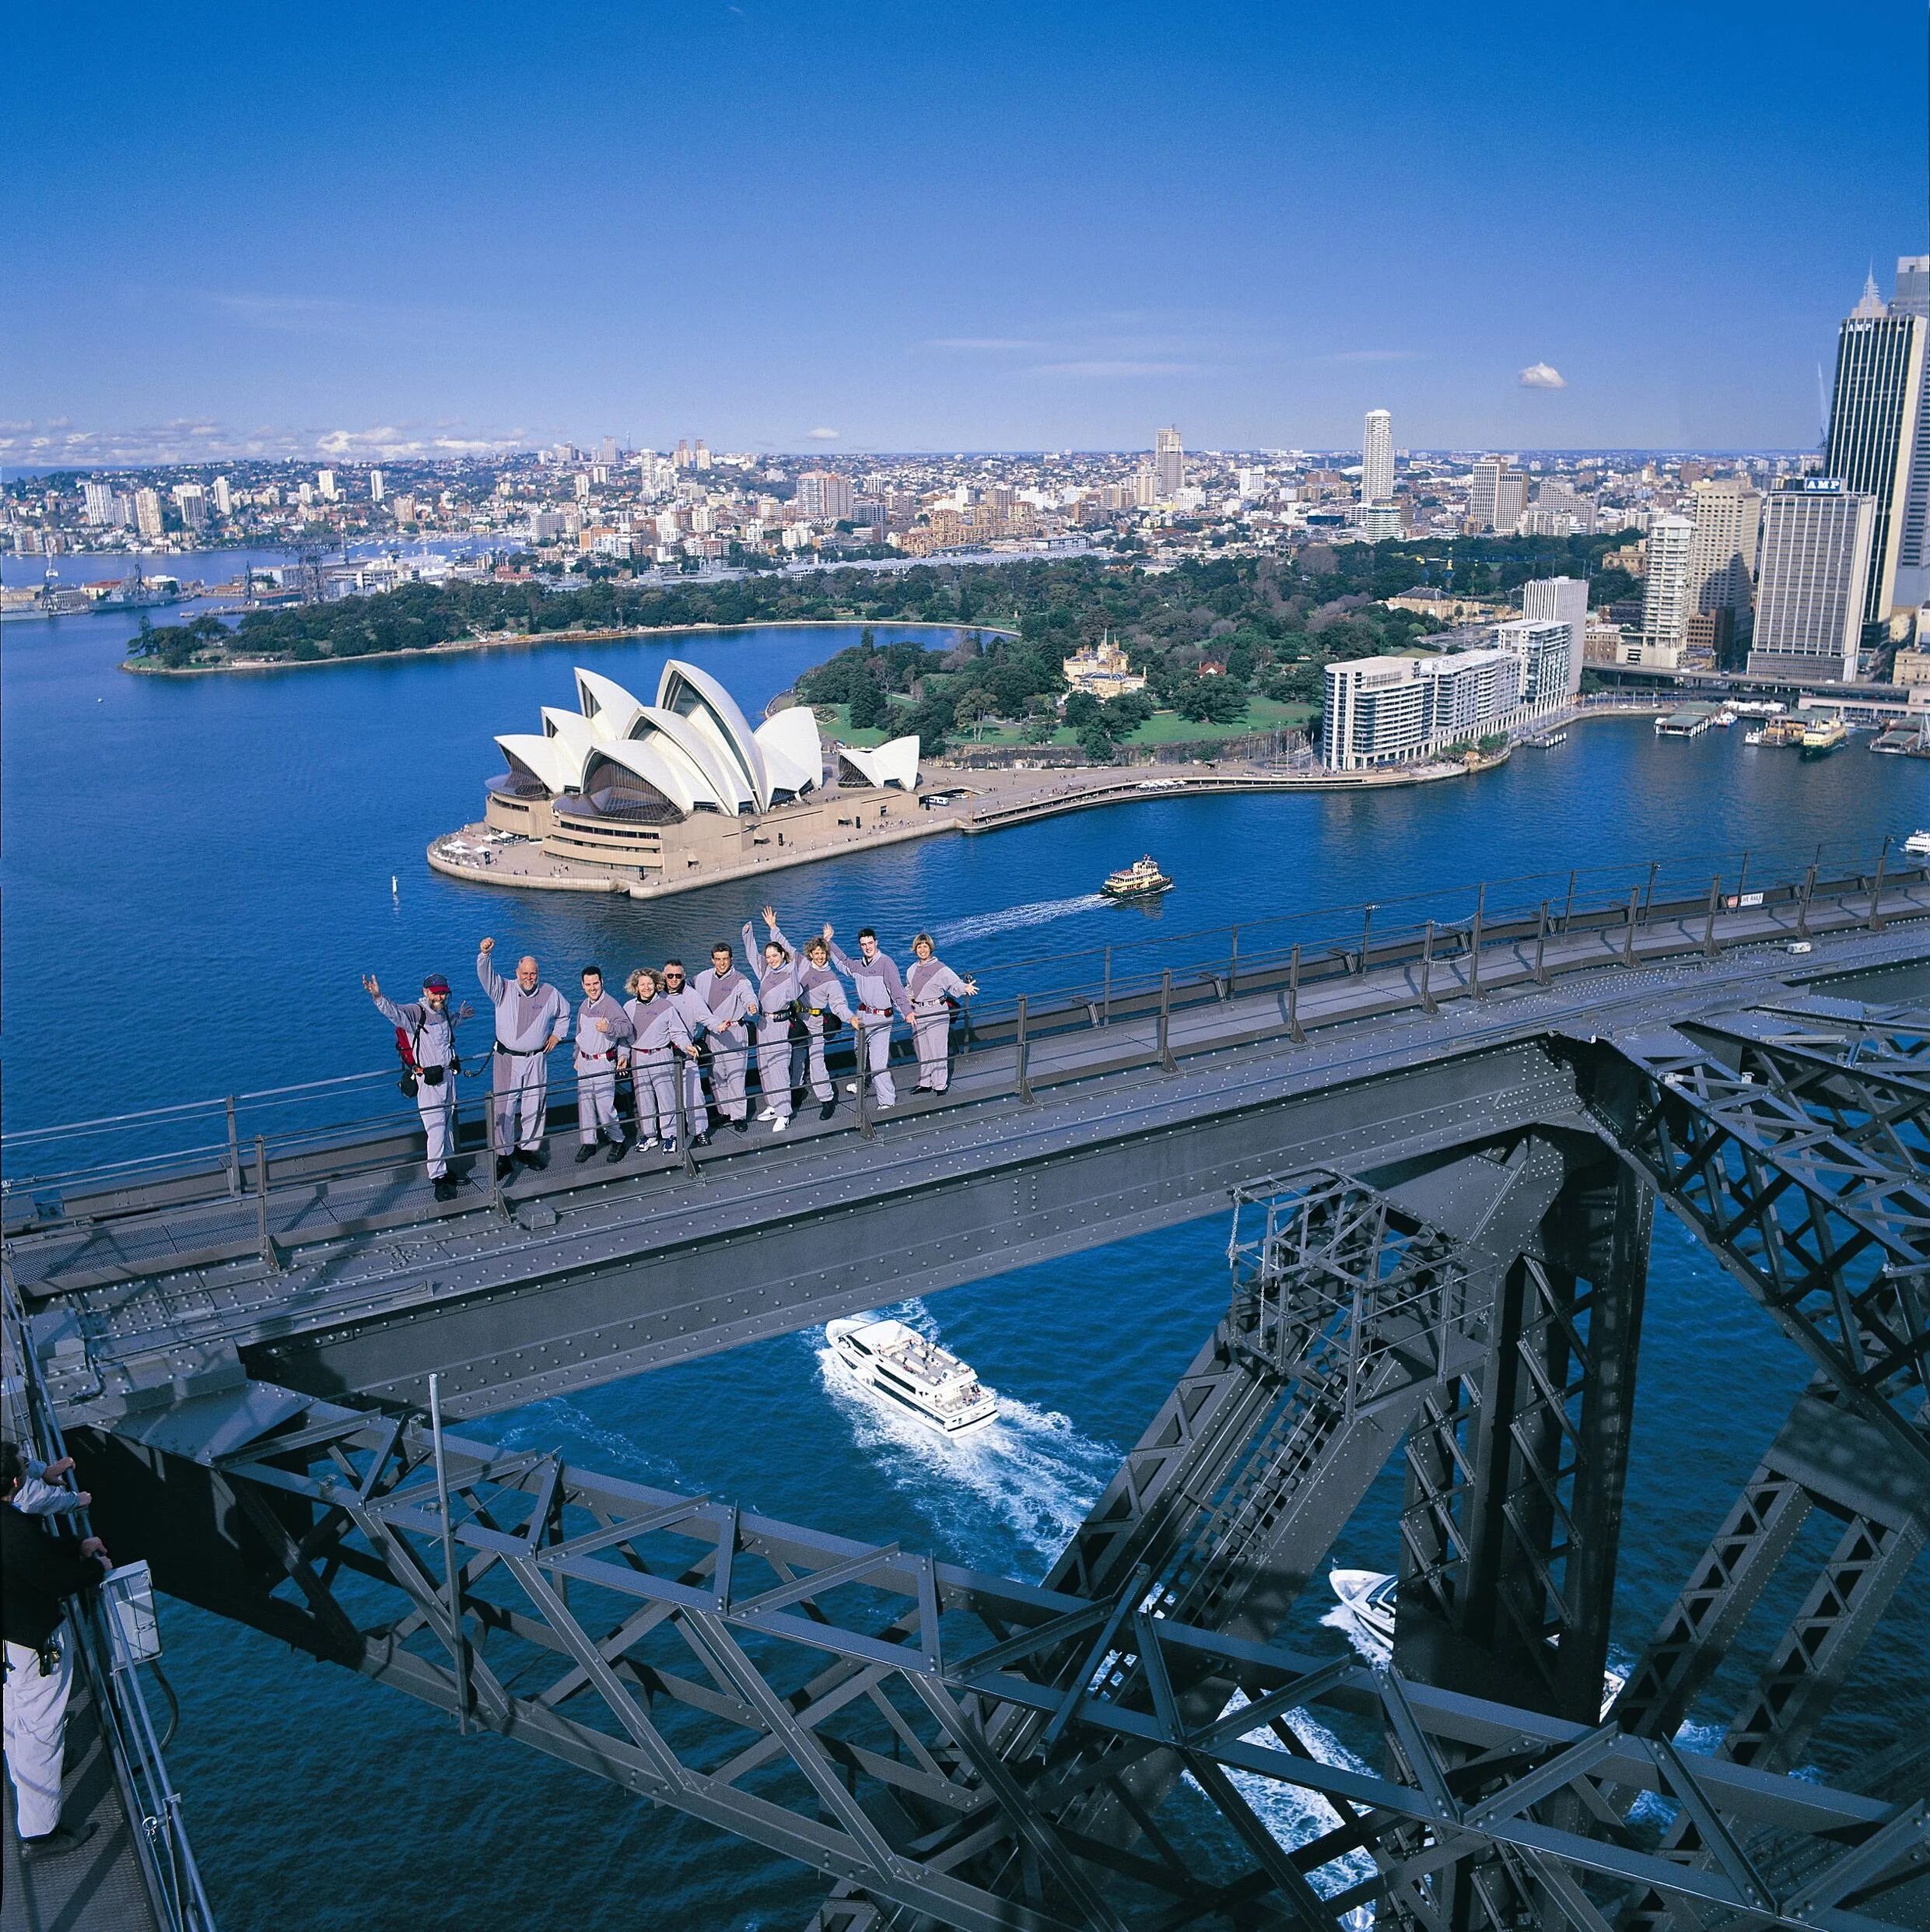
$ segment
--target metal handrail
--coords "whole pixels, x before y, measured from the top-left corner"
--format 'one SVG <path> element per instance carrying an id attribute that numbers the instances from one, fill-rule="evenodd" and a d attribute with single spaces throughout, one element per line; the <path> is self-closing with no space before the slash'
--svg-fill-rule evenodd
<path id="1" fill-rule="evenodd" d="M 1875 878 L 1897 889 L 1927 876 L 1922 867 L 1885 871 L 1893 843 L 1886 838 L 1880 851 L 1834 856 L 1826 844 L 1801 848 L 1805 865 L 1781 871 L 1788 854 L 1760 851 L 1511 875 L 1471 886 L 1441 889 L 1029 958 L 975 970 L 980 988 L 954 1022 L 956 1054 L 1017 1047 L 1021 1025 L 1028 1055 L 1055 1034 L 1160 1015 L 1160 1064 L 1169 1062 L 1165 1017 L 1253 991 L 1291 992 L 1288 1036 L 1301 1033 L 1301 998 L 1340 979 L 1385 969 L 1418 968 L 1423 1010 L 1438 999 L 1442 974 L 1483 949 L 1533 948 L 1539 982 L 1546 943 L 1589 932 L 1612 936 L 1625 963 L 1633 960 L 1637 931 L 1680 931 L 1686 950 L 1707 951 L 1709 906 L 1732 904 L 1721 882 L 1756 880 L 1750 904 L 1798 906 L 1797 934 L 1805 934 L 1812 902 L 1865 900 Z M 413 1112 L 368 1110 L 364 1095 L 394 1082 L 394 1068 L 377 1070 L 7 1134 L 0 1141 L 8 1165 L 93 1137 L 134 1137 L 136 1152 L 5 1176 L 0 1197 L 45 1198 L 86 1188 L 98 1194 L 171 1179 L 198 1184 L 224 1175 L 229 1197 L 250 1192 L 242 1148 L 261 1141 L 271 1185 L 313 1178 L 316 1157 L 364 1147 L 363 1166 L 394 1165 L 393 1140 L 416 1131 Z M 226 1140 L 168 1145 L 171 1129 L 225 1113 Z M 551 1078 L 550 1104 L 567 1103 L 576 1085 L 567 1071 Z M 457 1091 L 458 1122 L 468 1112 L 474 1141 L 474 1101 Z M 1479 973 L 1470 970 L 1469 992 L 1482 997 Z M 856 1061 L 851 1047 L 840 1043 L 832 1057 Z"/>
<path id="2" fill-rule="evenodd" d="M 172 1783 L 135 1666 L 115 1668 L 114 1639 L 97 1596 L 72 1602 L 67 1616 L 78 1641 L 76 1663 L 88 1684 L 127 1809 L 130 1833 L 156 1911 L 166 1932 L 215 1932 L 215 1923 L 182 1818 L 180 1798 Z M 4 1377 L 10 1428 L 44 1462 L 63 1458 L 66 1447 L 15 1285 L 9 1275 L 0 1279 L 0 1351 L 13 1371 Z M 92 1533 L 85 1510 L 72 1513 L 73 1524 L 83 1537 Z"/>

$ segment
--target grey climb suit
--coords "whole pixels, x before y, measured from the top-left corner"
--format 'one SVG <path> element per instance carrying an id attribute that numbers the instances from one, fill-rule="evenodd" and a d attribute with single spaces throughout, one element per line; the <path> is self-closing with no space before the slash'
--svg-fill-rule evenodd
<path id="1" fill-rule="evenodd" d="M 677 1141 L 675 1049 L 691 1045 L 691 1035 L 679 1007 L 660 994 L 647 1001 L 632 998 L 624 1008 L 633 1029 L 629 1057 L 635 1092 L 639 1141 L 656 1138 L 671 1146 Z"/>
<path id="2" fill-rule="evenodd" d="M 941 1093 L 948 1085 L 950 1010 L 946 1000 L 967 997 L 965 982 L 944 962 L 934 958 L 930 961 L 914 960 L 904 975 L 919 1064 L 919 1085 Z"/>
<path id="3" fill-rule="evenodd" d="M 416 1102 L 425 1132 L 428 1175 L 433 1180 L 444 1176 L 454 1140 L 454 1016 L 447 1011 L 438 1013 L 424 1001 L 397 1004 L 379 994 L 373 996 L 376 1008 L 389 1023 L 408 1033 L 418 1071 Z M 439 1071 L 441 1077 L 435 1082 L 424 1077 L 432 1068 Z"/>
<path id="4" fill-rule="evenodd" d="M 719 1110 L 732 1120 L 744 1119 L 748 1109 L 745 1098 L 750 1041 L 744 1022 L 758 1008 L 748 980 L 734 966 L 720 976 L 711 967 L 695 975 L 692 987 L 706 1011 L 705 1024 L 711 1038 L 711 1077 L 713 1096 Z"/>
<path id="5" fill-rule="evenodd" d="M 658 1000 L 674 1005 L 683 1019 L 688 1035 L 694 1043 L 701 1040 L 709 1027 L 709 1008 L 692 984 L 688 981 L 676 993 L 660 991 Z M 710 1119 L 704 1101 L 700 1064 L 695 1060 L 687 1061 L 682 1073 L 685 1085 L 685 1110 L 692 1138 L 707 1134 Z"/>
<path id="6" fill-rule="evenodd" d="M 578 1009 L 574 1067 L 577 1083 L 577 1123 L 582 1145 L 593 1147 L 602 1135 L 621 1142 L 622 1135 L 615 1108 L 616 1070 L 618 1055 L 631 1039 L 632 1024 L 624 1008 L 606 990 L 595 1000 L 583 999 Z M 598 1029 L 599 1019 L 607 1023 L 607 1031 Z"/>
<path id="7" fill-rule="evenodd" d="M 855 1027 L 861 1036 L 860 1064 L 870 1070 L 874 1101 L 881 1108 L 894 1105 L 896 1092 L 888 1068 L 893 1015 L 909 1018 L 902 978 L 896 964 L 881 951 L 870 962 L 846 955 L 834 942 L 830 949 L 832 961 L 853 982 L 856 996 Z"/>
<path id="8" fill-rule="evenodd" d="M 746 956 L 758 985 L 757 1060 L 759 1082 L 764 1103 L 779 1119 L 788 1119 L 792 1113 L 791 1031 L 793 1005 L 800 998 L 800 986 L 794 962 L 771 970 L 762 964 L 761 950 L 755 944 L 751 924 L 747 920 L 742 931 Z"/>
<path id="9" fill-rule="evenodd" d="M 569 1036 L 570 1012 L 562 993 L 542 982 L 529 994 L 495 972 L 489 953 L 479 953 L 477 963 L 478 980 L 495 1008 L 496 1043 L 492 1057 L 492 1145 L 498 1155 L 508 1155 L 513 1145 L 534 1152 L 544 1138 L 547 1089 L 546 1043 L 553 1033 L 559 1040 Z"/>
<path id="10" fill-rule="evenodd" d="M 805 1037 L 798 1047 L 792 1085 L 802 1086 L 807 1075 L 812 1095 L 821 1103 L 834 1099 L 834 1087 L 825 1061 L 825 1015 L 828 1012 L 850 1026 L 854 1018 L 841 980 L 832 966 L 814 965 L 807 956 L 793 949 L 781 931 L 774 930 L 772 935 L 793 952 Z"/>

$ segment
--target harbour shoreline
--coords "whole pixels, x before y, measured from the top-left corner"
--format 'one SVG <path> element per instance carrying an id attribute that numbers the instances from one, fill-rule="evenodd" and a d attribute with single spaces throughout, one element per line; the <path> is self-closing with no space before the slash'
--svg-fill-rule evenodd
<path id="1" fill-rule="evenodd" d="M 730 633 L 773 628 L 847 628 L 868 622 L 860 616 L 815 619 L 768 618 L 739 623 L 616 628 L 533 633 L 496 633 L 408 650 L 372 652 L 350 657 L 323 656 L 313 658 L 239 658 L 212 664 L 173 667 L 123 658 L 118 668 L 135 675 L 182 678 L 303 670 L 401 661 L 422 661 L 513 648 L 615 642 L 632 639 Z M 984 637 L 1018 638 L 1019 633 L 1002 626 L 893 620 L 871 620 L 873 628 L 902 631 L 974 632 Z"/>
<path id="2" fill-rule="evenodd" d="M 637 900 L 654 900 L 947 833 L 979 836 L 1074 812 L 1180 797 L 1394 790 L 1478 776 L 1509 762 L 1512 745 L 1477 761 L 1337 773 L 1324 769 L 1304 773 L 1221 769 L 1175 773 L 1151 780 L 1147 766 L 1091 767 L 1084 781 L 964 812 L 928 809 L 918 819 L 815 847 L 774 847 L 736 864 L 705 867 L 665 879 L 626 878 L 610 870 L 545 855 L 548 872 L 525 871 L 454 856 L 449 843 L 486 835 L 489 828 L 480 822 L 440 836 L 425 850 L 430 869 L 453 879 L 504 889 L 624 895 Z M 944 767 L 933 767 L 934 790 L 945 790 Z M 983 784 L 990 773 L 956 773 Z"/>

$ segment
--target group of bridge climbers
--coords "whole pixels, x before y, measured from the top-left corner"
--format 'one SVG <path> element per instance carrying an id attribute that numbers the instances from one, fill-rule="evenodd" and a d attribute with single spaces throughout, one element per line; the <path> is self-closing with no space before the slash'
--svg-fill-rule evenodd
<path id="1" fill-rule="evenodd" d="M 796 948 L 767 905 L 761 948 L 750 920 L 742 927 L 744 970 L 726 941 L 712 946 L 709 966 L 691 977 L 678 959 L 629 973 L 620 1003 L 596 964 L 582 969 L 577 1007 L 542 978 L 537 959 L 524 955 L 510 981 L 495 970 L 493 938 L 480 941 L 477 976 L 494 1012 L 489 1143 L 501 1180 L 521 1166 L 545 1167 L 549 1055 L 573 1033 L 580 1164 L 602 1150 L 611 1164 L 633 1152 L 709 1145 L 713 1111 L 734 1132 L 748 1133 L 752 1068 L 762 1106 L 755 1118 L 781 1134 L 807 1093 L 828 1121 L 839 1103 L 826 1059 L 827 1040 L 840 1025 L 853 1029 L 856 1075 L 847 1095 L 868 1078 L 870 1101 L 881 1112 L 898 1101 L 889 1064 L 895 1025 L 910 1028 L 919 1065 L 916 1091 L 943 1093 L 950 1082 L 952 1003 L 976 993 L 977 986 L 940 960 L 930 935 L 919 933 L 904 970 L 881 949 L 874 928 L 860 929 L 855 958 L 839 947 L 829 923 Z M 455 1031 L 471 1008 L 452 1012 L 448 980 L 431 973 L 416 1001 L 391 1002 L 370 974 L 362 983 L 396 1033 L 405 1089 L 415 1099 L 425 1130 L 428 1173 L 439 1201 L 454 1198 L 455 1081 L 482 1068 L 463 1065 Z"/>

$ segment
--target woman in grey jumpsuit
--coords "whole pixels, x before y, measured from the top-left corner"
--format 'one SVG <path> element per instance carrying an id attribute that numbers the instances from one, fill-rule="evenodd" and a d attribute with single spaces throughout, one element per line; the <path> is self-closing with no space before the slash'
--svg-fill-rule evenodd
<path id="1" fill-rule="evenodd" d="M 625 983 L 630 997 L 624 1008 L 635 1031 L 628 1050 L 636 1101 L 638 1152 L 646 1151 L 660 1141 L 672 1150 L 678 1145 L 674 1057 L 679 1050 L 694 1062 L 697 1051 L 679 1006 L 659 996 L 657 975 L 646 968 L 631 973 Z"/>
<path id="2" fill-rule="evenodd" d="M 825 1060 L 828 1014 L 850 1027 L 853 1023 L 853 1012 L 841 978 L 830 964 L 828 945 L 821 934 L 814 934 L 804 943 L 800 956 L 779 930 L 774 908 L 766 906 L 762 913 L 771 939 L 791 952 L 799 983 L 799 1006 L 805 1034 L 796 1052 L 802 1064 L 801 1071 L 793 1068 L 793 1087 L 807 1086 L 820 1105 L 820 1119 L 829 1120 L 835 1112 L 835 1091 Z"/>
<path id="3" fill-rule="evenodd" d="M 760 962 L 751 922 L 747 919 L 741 931 L 747 966 L 756 980 L 758 994 L 756 1029 L 756 1057 L 763 1105 L 757 1117 L 770 1121 L 772 1133 L 787 1131 L 792 1113 L 791 1064 L 791 1029 L 793 1010 L 801 990 L 789 948 L 773 934 L 764 945 Z"/>
<path id="4" fill-rule="evenodd" d="M 948 1001 L 976 994 L 976 981 L 962 979 L 936 956 L 933 943 L 929 934 L 919 933 L 913 941 L 914 959 L 903 977 L 920 1068 L 917 1090 L 943 1093 L 948 1085 L 950 1067 L 949 1029 L 951 1015 Z"/>

